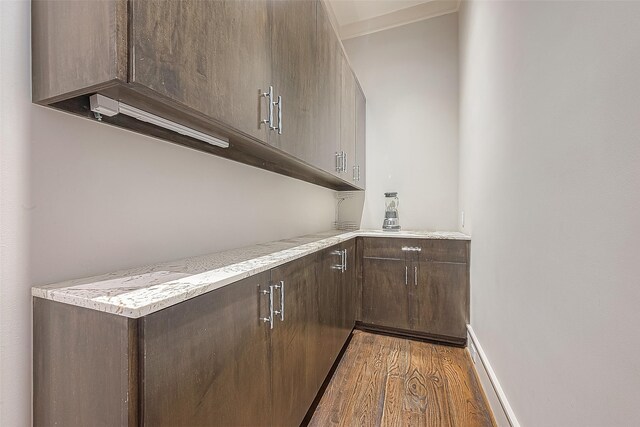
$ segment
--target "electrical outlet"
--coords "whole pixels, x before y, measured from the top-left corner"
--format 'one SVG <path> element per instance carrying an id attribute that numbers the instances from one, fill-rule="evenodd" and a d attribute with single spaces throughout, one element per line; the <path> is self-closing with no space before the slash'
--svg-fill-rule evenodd
<path id="1" fill-rule="evenodd" d="M 477 351 L 472 341 L 470 339 L 469 342 L 469 346 L 468 344 L 470 354 L 472 359 L 475 365 L 477 362 L 477 358 L 478 356 Z"/>

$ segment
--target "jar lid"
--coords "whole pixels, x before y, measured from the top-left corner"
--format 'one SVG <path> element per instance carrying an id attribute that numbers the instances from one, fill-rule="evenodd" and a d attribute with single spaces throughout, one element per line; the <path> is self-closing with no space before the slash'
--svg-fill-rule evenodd
<path id="1" fill-rule="evenodd" d="M 384 193 L 385 197 L 397 197 L 397 192 L 386 192 L 388 193 Z"/>

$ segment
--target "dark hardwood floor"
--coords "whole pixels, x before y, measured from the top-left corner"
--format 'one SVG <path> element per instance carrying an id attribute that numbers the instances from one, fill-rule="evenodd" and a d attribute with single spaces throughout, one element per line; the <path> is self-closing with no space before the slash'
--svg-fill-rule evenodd
<path id="1" fill-rule="evenodd" d="M 468 351 L 463 349 L 356 331 L 310 422 L 310 426 L 338 425 L 343 426 L 458 426 L 495 426 L 495 421 L 475 373 Z"/>

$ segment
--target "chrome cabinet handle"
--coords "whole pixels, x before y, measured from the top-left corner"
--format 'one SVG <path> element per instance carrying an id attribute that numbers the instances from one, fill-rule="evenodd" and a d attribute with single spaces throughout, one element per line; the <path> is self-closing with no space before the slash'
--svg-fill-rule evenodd
<path id="1" fill-rule="evenodd" d="M 344 164 L 345 166 L 345 153 L 341 151 L 342 152 L 336 152 L 336 171 L 339 172 L 343 172 L 346 170 Z"/>
<path id="2" fill-rule="evenodd" d="M 360 181 L 361 179 L 360 169 L 360 165 L 358 165 L 357 168 L 357 181 Z"/>
<path id="3" fill-rule="evenodd" d="M 340 256 L 341 260 L 340 259 L 340 264 L 336 265 L 334 265 L 330 268 L 339 270 L 344 273 L 347 269 L 347 250 L 345 249 L 343 250 L 337 250 L 332 252 L 332 255 Z"/>
<path id="4" fill-rule="evenodd" d="M 421 252 L 421 247 L 409 247 L 404 246 L 400 249 L 403 251 L 416 252 Z"/>
<path id="5" fill-rule="evenodd" d="M 340 256 L 340 264 L 338 264 L 332 265 L 332 269 L 343 271 L 343 266 L 344 262 L 343 253 L 341 250 L 336 250 L 331 253 L 331 254 L 335 256 Z"/>
<path id="6" fill-rule="evenodd" d="M 416 266 L 414 266 L 414 285 L 417 286 L 418 284 L 417 276 L 418 272 L 418 267 Z"/>
<path id="7" fill-rule="evenodd" d="M 346 152 L 342 151 L 338 152 L 337 151 L 335 155 L 336 157 L 336 171 L 338 172 L 342 172 L 346 173 L 348 168 L 347 166 L 348 164 L 348 157 Z"/>
<path id="8" fill-rule="evenodd" d="M 261 291 L 264 295 L 265 294 L 269 295 L 269 315 L 270 316 L 259 319 L 261 320 L 265 323 L 269 322 L 270 326 L 270 329 L 273 329 L 274 325 L 274 307 L 273 298 L 274 286 L 270 285 L 269 290 L 265 290 Z"/>
<path id="9" fill-rule="evenodd" d="M 342 270 L 344 273 L 347 269 L 347 250 L 345 249 L 342 251 L 343 255 L 343 270 Z"/>
<path id="10" fill-rule="evenodd" d="M 357 167 L 355 164 L 353 167 L 353 174 L 352 179 L 353 181 L 357 181 L 358 180 L 357 175 Z"/>
<path id="11" fill-rule="evenodd" d="M 274 288 L 279 290 L 280 292 L 280 310 L 273 311 L 275 315 L 280 315 L 280 320 L 284 322 L 285 304 L 285 284 L 283 280 L 281 280 L 278 285 L 273 285 Z"/>
<path id="12" fill-rule="evenodd" d="M 281 286 L 281 291 L 280 289 L 281 295 L 281 321 L 284 321 L 285 317 L 285 282 L 283 281 L 280 282 Z"/>
<path id="13" fill-rule="evenodd" d="M 268 92 L 263 92 L 260 97 L 263 97 L 268 98 L 269 104 L 269 111 L 268 118 L 266 119 L 261 120 L 261 123 L 266 124 L 267 124 L 270 130 L 274 130 L 273 123 L 273 86 L 269 86 L 269 88 Z"/>
<path id="14" fill-rule="evenodd" d="M 405 285 L 409 284 L 408 283 L 408 266 L 405 265 Z"/>
<path id="15" fill-rule="evenodd" d="M 278 95 L 278 101 L 274 103 L 274 104 L 278 106 L 278 126 L 272 129 L 279 131 L 278 132 L 278 134 L 282 134 L 282 97 Z"/>

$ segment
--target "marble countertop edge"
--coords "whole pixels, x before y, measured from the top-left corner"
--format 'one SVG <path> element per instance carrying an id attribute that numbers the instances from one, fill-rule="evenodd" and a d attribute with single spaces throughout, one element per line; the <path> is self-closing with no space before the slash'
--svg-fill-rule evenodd
<path id="1" fill-rule="evenodd" d="M 183 260 L 172 263 L 166 263 L 99 276 L 32 288 L 32 296 L 131 318 L 139 318 L 169 307 L 251 276 L 255 275 L 356 237 L 386 237 L 469 240 L 470 236 L 457 232 L 432 232 L 414 231 L 384 232 L 379 230 L 333 231 L 256 245 Z M 234 263 L 227 263 L 218 259 L 234 256 L 236 252 L 243 255 L 254 250 L 268 251 L 270 246 L 293 244 L 293 246 Z M 188 265 L 192 259 L 203 259 L 204 271 L 191 274 L 188 270 L 193 267 Z M 223 263 L 218 268 L 206 269 L 207 262 L 212 264 Z M 309 242 L 296 244 L 298 240 L 313 239 Z"/>

